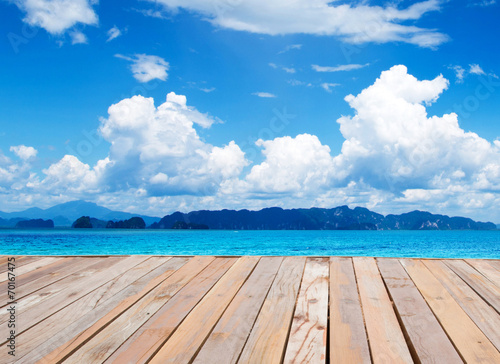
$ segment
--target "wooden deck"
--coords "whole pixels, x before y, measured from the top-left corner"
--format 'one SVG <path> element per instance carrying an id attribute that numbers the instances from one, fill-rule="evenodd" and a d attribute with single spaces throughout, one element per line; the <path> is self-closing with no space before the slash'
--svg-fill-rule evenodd
<path id="1" fill-rule="evenodd" d="M 8 313 L 7 308 L 7 257 L 0 257 L 1 308 L 0 313 L 1 340 L 0 363 L 194 363 L 198 364 L 221 363 L 439 363 L 500 363 L 500 260 L 436 260 L 418 259 L 315 257 L 231 257 L 196 256 L 192 257 L 125 256 L 110 257 L 16 257 L 16 357 L 9 356 L 6 345 Z"/>

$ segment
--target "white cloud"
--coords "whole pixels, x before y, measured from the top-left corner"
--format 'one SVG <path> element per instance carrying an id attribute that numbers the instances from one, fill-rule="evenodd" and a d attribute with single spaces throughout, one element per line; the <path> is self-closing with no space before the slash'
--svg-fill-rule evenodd
<path id="1" fill-rule="evenodd" d="M 496 0 L 480 0 L 482 1 L 477 1 L 473 3 L 472 2 L 472 6 L 478 6 L 485 7 L 490 6 L 496 4 Z"/>
<path id="2" fill-rule="evenodd" d="M 26 14 L 23 21 L 30 25 L 43 28 L 48 32 L 54 35 L 62 34 L 63 33 L 77 24 L 95 25 L 99 22 L 97 16 L 92 6 L 98 1 L 90 0 L 14 0 L 15 4 Z"/>
<path id="3" fill-rule="evenodd" d="M 457 83 L 463 83 L 466 73 L 466 70 L 462 67 L 458 65 L 454 65 L 456 66 L 450 66 L 449 68 L 453 70 L 455 72 L 456 82 Z"/>
<path id="4" fill-rule="evenodd" d="M 424 104 L 431 105 L 448 86 L 448 81 L 440 75 L 433 80 L 420 81 L 408 73 L 405 66 L 396 66 L 382 73 L 375 83 L 356 96 L 350 95 L 345 98 L 351 107 L 356 110 L 356 115 L 341 117 L 338 121 L 342 135 L 346 140 L 343 144 L 341 154 L 335 158 L 337 168 L 344 171 L 346 178 L 363 180 L 374 187 L 396 191 L 418 188 L 441 188 L 455 184 L 473 184 L 482 175 L 490 188 L 500 189 L 500 180 L 488 165 L 500 163 L 500 152 L 493 144 L 471 132 L 466 132 L 460 128 L 455 113 L 428 117 Z"/>
<path id="5" fill-rule="evenodd" d="M 49 168 L 42 170 L 46 176 L 38 187 L 46 190 L 53 194 L 64 193 L 89 193 L 100 191 L 99 178 L 105 169 L 110 162 L 107 158 L 98 162 L 96 166 L 91 169 L 89 165 L 81 162 L 77 157 L 70 155 L 65 155 L 61 160 L 53 164 Z"/>
<path id="6" fill-rule="evenodd" d="M 326 91 L 330 93 L 332 92 L 331 89 L 333 87 L 339 86 L 341 84 L 335 83 L 323 83 L 319 86 L 321 87 Z"/>
<path id="7" fill-rule="evenodd" d="M 273 94 L 268 92 L 256 92 L 251 94 L 262 98 L 274 98 L 277 96 Z"/>
<path id="8" fill-rule="evenodd" d="M 87 44 L 88 42 L 86 35 L 79 31 L 76 31 L 76 30 L 69 33 L 71 40 L 72 45 L 79 44 Z"/>
<path id="9" fill-rule="evenodd" d="M 403 25 L 408 21 L 420 19 L 426 13 L 439 10 L 441 1 L 437 0 L 429 0 L 416 3 L 405 9 L 399 9 L 392 5 L 384 7 L 366 5 L 365 1 L 357 5 L 341 4 L 337 5 L 328 0 L 299 0 L 292 2 L 282 0 L 274 1 L 250 0 L 233 3 L 222 3 L 218 0 L 158 0 L 154 3 L 161 3 L 169 10 L 174 12 L 180 8 L 201 14 L 206 20 L 217 26 L 224 28 L 255 33 L 275 35 L 294 34 L 309 34 L 333 36 L 338 36 L 345 41 L 356 44 L 370 42 L 382 43 L 387 42 L 405 42 L 431 48 L 435 47 L 448 40 L 447 36 L 433 29 L 426 29 L 411 25 Z"/>
<path id="10" fill-rule="evenodd" d="M 263 149 L 265 160 L 260 164 L 253 167 L 245 179 L 251 186 L 251 190 L 257 192 L 276 193 L 282 193 L 286 192 L 298 194 L 317 193 L 319 189 L 325 188 L 329 184 L 333 174 L 333 160 L 330 154 L 330 148 L 322 144 L 316 136 L 307 134 L 301 134 L 294 138 L 287 136 L 265 141 L 259 139 L 255 144 Z"/>
<path id="11" fill-rule="evenodd" d="M 470 66 L 469 73 L 479 75 L 484 75 L 486 74 L 481 67 L 477 64 L 472 64 L 468 66 Z"/>
<path id="12" fill-rule="evenodd" d="M 287 67 L 278 65 L 274 63 L 269 63 L 269 66 L 275 69 L 279 69 L 278 68 L 288 73 L 292 73 L 290 74 L 296 73 L 296 72 L 295 68 L 291 67 Z"/>
<path id="13" fill-rule="evenodd" d="M 285 47 L 282 51 L 278 52 L 278 54 L 282 54 L 291 50 L 300 50 L 302 48 L 302 44 L 293 44 Z"/>
<path id="14" fill-rule="evenodd" d="M 136 54 L 132 57 L 124 56 L 116 53 L 115 57 L 123 59 L 132 62 L 131 68 L 134 78 L 140 82 L 145 83 L 155 79 L 166 81 L 168 76 L 167 72 L 169 69 L 169 63 L 162 58 L 158 56 L 142 54 Z"/>
<path id="15" fill-rule="evenodd" d="M 327 66 L 311 65 L 312 69 L 318 72 L 330 72 L 349 71 L 354 70 L 362 68 L 369 66 L 369 63 L 363 65 L 359 64 L 353 64 L 341 65 L 330 67 L 332 66 Z"/>
<path id="16" fill-rule="evenodd" d="M 200 88 L 200 90 L 206 93 L 210 93 L 216 90 L 216 88 L 215 87 L 212 87 L 208 88 Z"/>
<path id="17" fill-rule="evenodd" d="M 122 35 L 122 33 L 120 29 L 116 26 L 114 26 L 110 29 L 109 29 L 107 33 L 108 37 L 107 42 L 109 42 L 112 40 L 117 38 Z"/>
<path id="18" fill-rule="evenodd" d="M 10 147 L 10 151 L 14 153 L 20 158 L 23 160 L 28 160 L 37 156 L 38 151 L 34 148 L 30 146 L 20 145 L 16 146 L 12 146 Z"/>
<path id="19" fill-rule="evenodd" d="M 202 141 L 194 127 L 196 125 L 206 129 L 216 121 L 192 107 L 186 105 L 186 97 L 172 92 L 167 95 L 166 102 L 155 108 L 153 98 L 138 96 L 123 100 L 109 108 L 109 117 L 102 122 L 101 131 L 103 136 L 111 145 L 109 156 L 111 163 L 106 171 L 106 183 L 116 190 L 122 190 L 128 188 L 141 188 L 154 195 L 171 194 L 210 194 L 217 189 L 221 181 L 238 175 L 247 162 L 238 146 L 233 142 L 223 147 L 215 147 Z"/>

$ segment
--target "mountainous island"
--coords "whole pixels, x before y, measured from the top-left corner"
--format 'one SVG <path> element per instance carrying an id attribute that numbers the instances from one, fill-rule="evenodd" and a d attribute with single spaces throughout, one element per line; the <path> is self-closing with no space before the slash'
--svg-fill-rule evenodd
<path id="1" fill-rule="evenodd" d="M 283 209 L 278 207 L 266 208 L 258 211 L 244 210 L 225 210 L 215 211 L 203 210 L 186 213 L 175 212 L 161 218 L 134 214 L 111 210 L 86 201 L 73 201 L 45 209 L 33 208 L 19 212 L 6 213 L 0 211 L 0 227 L 21 228 L 39 228 L 68 227 L 86 229 L 98 228 L 119 229 L 171 229 L 194 230 L 212 229 L 233 230 L 496 230 L 498 226 L 490 222 L 479 222 L 463 217 L 451 217 L 423 211 L 414 211 L 397 215 L 391 214 L 385 216 L 361 207 L 350 208 L 346 205 L 333 208 Z"/>
<path id="2" fill-rule="evenodd" d="M 205 210 L 186 213 L 176 212 L 163 218 L 157 223 L 153 223 L 149 228 L 156 229 L 167 229 L 171 228 L 180 222 L 205 226 L 211 229 L 248 230 L 496 230 L 496 225 L 490 222 L 476 222 L 471 219 L 462 217 L 450 217 L 422 211 L 415 211 L 398 215 L 389 215 L 385 216 L 371 211 L 365 208 L 358 207 L 351 209 L 346 205 L 330 209 L 319 208 L 299 209 L 266 208 L 258 211 L 242 210 L 237 211 L 233 210 L 209 211 Z"/>

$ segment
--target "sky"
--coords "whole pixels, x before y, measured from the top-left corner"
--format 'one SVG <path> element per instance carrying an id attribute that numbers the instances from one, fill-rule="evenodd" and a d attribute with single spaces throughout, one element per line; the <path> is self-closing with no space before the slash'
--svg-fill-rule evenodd
<path id="1" fill-rule="evenodd" d="M 362 206 L 383 214 L 421 210 L 500 223 L 500 29 L 497 24 L 500 6 L 495 0 L 359 1 L 294 0 L 134 0 L 112 1 L 82 0 L 0 0 L 0 210 L 10 212 L 35 206 L 44 208 L 80 198 L 113 209 L 156 216 L 202 209 L 257 209 L 273 206 L 288 208 Z"/>

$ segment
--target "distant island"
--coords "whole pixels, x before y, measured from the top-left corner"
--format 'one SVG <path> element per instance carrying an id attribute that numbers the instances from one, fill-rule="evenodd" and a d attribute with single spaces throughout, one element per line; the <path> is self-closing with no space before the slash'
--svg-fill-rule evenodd
<path id="1" fill-rule="evenodd" d="M 157 223 L 153 223 L 149 228 L 156 229 L 171 229 L 181 224 L 206 226 L 210 229 L 235 230 L 496 230 L 496 225 L 490 222 L 476 222 L 471 219 L 462 217 L 451 217 L 420 211 L 415 211 L 398 215 L 391 214 L 386 216 L 373 212 L 365 208 L 358 207 L 351 209 L 347 206 L 340 206 L 332 209 L 317 208 L 299 209 L 266 208 L 258 211 L 242 210 L 237 211 L 233 210 L 210 211 L 204 210 L 187 213 L 176 212 L 163 218 Z"/>
<path id="2" fill-rule="evenodd" d="M 215 229 L 226 230 L 496 230 L 498 226 L 490 222 L 479 222 L 463 217 L 451 217 L 423 211 L 414 211 L 397 215 L 391 214 L 385 216 L 361 207 L 350 208 L 346 205 L 333 208 L 284 209 L 277 207 L 265 208 L 258 211 L 244 210 L 223 210 L 215 211 L 203 210 L 186 213 L 176 212 L 160 218 L 111 210 L 93 203 L 79 200 L 57 205 L 44 210 L 35 207 L 24 211 L 8 213 L 0 212 L 0 227 L 15 228 L 38 228 L 69 227 L 81 229 L 146 229 L 170 229 L 193 230 Z"/>

